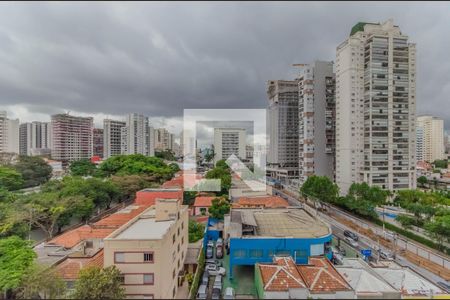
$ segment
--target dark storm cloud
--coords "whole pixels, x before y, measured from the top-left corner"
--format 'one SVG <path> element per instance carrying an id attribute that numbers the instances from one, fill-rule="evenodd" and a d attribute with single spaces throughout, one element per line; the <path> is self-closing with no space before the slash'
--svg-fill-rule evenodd
<path id="1" fill-rule="evenodd" d="M 95 115 L 99 114 L 122 115 L 128 112 L 141 112 L 150 116 L 181 117 L 183 108 L 262 108 L 266 107 L 265 82 L 270 79 L 292 78 L 295 73 L 291 63 L 307 63 L 315 59 L 334 60 L 336 46 L 347 37 L 352 26 L 359 21 L 383 21 L 390 18 L 417 44 L 418 53 L 417 112 L 434 114 L 445 119 L 446 127 L 450 128 L 450 62 L 448 58 L 450 46 L 450 6 L 446 3 L 323 3 L 268 3 L 82 3 L 0 3 L 0 106 L 22 106 L 33 112 L 48 114 L 66 110 Z"/>

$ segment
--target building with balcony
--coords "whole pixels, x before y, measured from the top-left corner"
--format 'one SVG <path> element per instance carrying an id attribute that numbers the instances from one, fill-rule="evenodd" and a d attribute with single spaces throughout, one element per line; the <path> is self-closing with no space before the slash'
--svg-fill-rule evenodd
<path id="1" fill-rule="evenodd" d="M 224 159 L 228 159 L 233 154 L 240 159 L 245 160 L 246 158 L 246 130 L 242 128 L 214 128 L 214 149 L 215 153 L 214 162 Z"/>
<path id="2" fill-rule="evenodd" d="M 112 156 L 119 155 L 121 154 L 121 132 L 122 128 L 126 126 L 126 122 L 108 119 L 104 119 L 103 124 L 103 158 L 106 159 Z"/>
<path id="3" fill-rule="evenodd" d="M 152 127 L 150 127 L 148 117 L 136 113 L 132 113 L 126 116 L 126 126 L 121 127 L 121 154 L 140 154 L 148 156 L 154 156 L 154 136 L 153 138 L 154 131 Z"/>
<path id="4" fill-rule="evenodd" d="M 358 23 L 353 27 L 349 37 L 337 47 L 336 64 L 336 182 L 339 186 L 341 193 L 345 194 L 353 182 L 364 182 L 392 191 L 415 188 L 416 184 L 415 166 L 416 162 L 416 128 L 415 124 L 416 98 L 416 46 L 401 32 L 399 27 L 393 24 L 393 19 L 382 23 Z"/>
<path id="5" fill-rule="evenodd" d="M 4 111 L 0 111 L 0 153 L 4 152 L 5 153 L 10 153 L 19 154 L 19 119 L 13 120 L 7 118 L 7 113 Z"/>
<path id="6" fill-rule="evenodd" d="M 418 116 L 417 119 L 417 131 L 421 134 L 421 138 L 419 141 L 419 135 L 417 136 L 417 140 L 418 148 L 420 147 L 422 151 L 422 160 L 432 163 L 436 160 L 446 159 L 445 153 L 444 138 L 444 123 L 443 119 L 437 117 L 431 116 Z"/>
<path id="7" fill-rule="evenodd" d="M 51 150 L 52 144 L 51 123 L 47 122 L 33 122 L 31 123 L 24 123 L 20 124 L 19 133 L 19 151 L 21 155 L 26 155 L 30 156 L 36 153 L 43 153 L 47 152 Z"/>

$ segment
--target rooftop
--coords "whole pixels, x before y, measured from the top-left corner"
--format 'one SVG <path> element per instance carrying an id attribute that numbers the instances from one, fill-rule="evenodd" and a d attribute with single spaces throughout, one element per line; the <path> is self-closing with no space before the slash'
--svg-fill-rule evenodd
<path id="1" fill-rule="evenodd" d="M 61 264 L 57 265 L 56 270 L 64 280 L 76 280 L 81 269 L 85 267 L 95 266 L 102 267 L 104 263 L 103 258 L 104 258 L 103 253 L 103 249 L 99 251 L 92 257 L 74 258 L 70 257 L 64 260 Z"/>
<path id="2" fill-rule="evenodd" d="M 261 274 L 263 285 L 264 290 L 269 291 L 285 291 L 291 288 L 307 288 L 305 283 L 302 278 L 292 258 L 290 257 L 274 257 L 274 264 L 258 264 L 259 269 Z"/>
<path id="3" fill-rule="evenodd" d="M 297 267 L 299 271 L 302 275 L 309 288 L 310 292 L 314 293 L 318 293 L 338 291 L 352 291 L 351 286 L 347 282 L 337 271 L 327 258 L 321 257 L 309 257 L 309 265 L 298 265 Z"/>
<path id="4" fill-rule="evenodd" d="M 319 219 L 315 218 L 302 209 L 297 208 L 273 209 L 232 209 L 230 221 L 233 229 L 237 227 L 234 224 L 242 225 L 242 231 L 231 230 L 230 235 L 233 237 L 240 237 L 243 235 L 246 237 L 258 236 L 271 237 L 300 238 L 322 237 L 331 234 L 331 228 Z M 245 233 L 251 233 L 246 235 Z"/>
<path id="5" fill-rule="evenodd" d="M 208 207 L 212 206 L 212 200 L 218 197 L 214 196 L 199 196 L 195 198 L 194 207 Z"/>
<path id="6" fill-rule="evenodd" d="M 238 201 L 233 202 L 233 208 L 255 207 L 274 208 L 285 208 L 289 206 L 289 203 L 284 199 L 278 196 L 258 196 L 256 197 L 242 197 L 237 200 Z"/>

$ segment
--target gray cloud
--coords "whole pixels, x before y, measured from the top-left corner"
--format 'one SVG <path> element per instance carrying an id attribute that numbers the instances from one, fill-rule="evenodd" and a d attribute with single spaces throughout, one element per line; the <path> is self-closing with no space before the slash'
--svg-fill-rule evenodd
<path id="1" fill-rule="evenodd" d="M 291 67 L 291 63 L 307 63 L 315 59 L 334 60 L 336 46 L 347 37 L 352 26 L 359 21 L 383 21 L 391 17 L 410 38 L 417 43 L 418 55 L 417 113 L 429 113 L 446 119 L 446 127 L 450 130 L 450 61 L 448 57 L 450 46 L 450 6 L 446 3 L 390 3 L 386 2 L 354 3 L 347 2 L 335 3 L 254 2 L 240 3 L 58 3 L 0 3 L 0 107 L 22 107 L 37 114 L 49 114 L 65 110 L 95 115 L 122 115 L 128 112 L 141 112 L 153 117 L 179 118 L 184 108 L 262 108 L 266 107 L 265 82 L 270 79 L 291 78 L 296 71 Z M 22 109 L 16 113 L 23 121 Z"/>

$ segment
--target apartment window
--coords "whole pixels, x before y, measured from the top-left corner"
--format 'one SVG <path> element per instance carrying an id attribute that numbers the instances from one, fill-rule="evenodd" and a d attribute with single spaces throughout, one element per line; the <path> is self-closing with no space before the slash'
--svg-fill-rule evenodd
<path id="1" fill-rule="evenodd" d="M 183 230 L 184 228 L 184 222 L 182 222 L 181 227 Z"/>
<path id="2" fill-rule="evenodd" d="M 179 253 L 180 249 L 180 244 L 178 244 L 177 246 L 177 250 Z"/>
<path id="3" fill-rule="evenodd" d="M 154 283 L 154 274 L 152 273 L 148 274 L 143 274 L 143 283 L 147 285 L 153 285 Z"/>
<path id="4" fill-rule="evenodd" d="M 125 262 L 124 253 L 122 252 L 115 252 L 114 255 L 114 261 L 117 263 L 121 263 Z"/>
<path id="5" fill-rule="evenodd" d="M 182 237 L 182 244 L 184 244 L 184 237 Z"/>
<path id="6" fill-rule="evenodd" d="M 119 282 L 122 284 L 126 283 L 125 282 L 125 275 L 124 274 L 120 274 L 119 277 Z"/>
<path id="7" fill-rule="evenodd" d="M 180 234 L 180 228 L 178 228 L 177 233 L 178 237 Z"/>
<path id="8" fill-rule="evenodd" d="M 176 273 L 175 268 L 173 271 L 173 279 L 175 279 Z"/>
<path id="9" fill-rule="evenodd" d="M 145 252 L 147 253 L 144 253 L 144 262 L 153 262 L 153 253 L 149 252 Z"/>
<path id="10" fill-rule="evenodd" d="M 173 243 L 175 243 L 175 234 L 173 234 Z"/>

